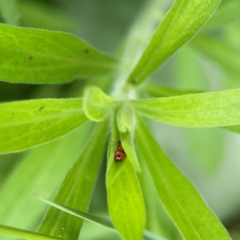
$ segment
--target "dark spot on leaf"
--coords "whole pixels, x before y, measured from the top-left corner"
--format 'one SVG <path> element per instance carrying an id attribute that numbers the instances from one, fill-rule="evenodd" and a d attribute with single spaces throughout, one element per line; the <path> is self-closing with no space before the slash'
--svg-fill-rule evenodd
<path id="1" fill-rule="evenodd" d="M 29 60 L 33 60 L 33 57 L 31 56 L 29 56 Z"/>
<path id="2" fill-rule="evenodd" d="M 44 107 L 40 107 L 39 110 L 40 111 L 44 109 Z"/>
<path id="3" fill-rule="evenodd" d="M 89 53 L 89 49 L 85 49 L 85 53 L 88 54 Z"/>
<path id="4" fill-rule="evenodd" d="M 131 79 L 130 82 L 131 84 L 135 85 L 136 84 L 136 80 L 135 79 Z"/>

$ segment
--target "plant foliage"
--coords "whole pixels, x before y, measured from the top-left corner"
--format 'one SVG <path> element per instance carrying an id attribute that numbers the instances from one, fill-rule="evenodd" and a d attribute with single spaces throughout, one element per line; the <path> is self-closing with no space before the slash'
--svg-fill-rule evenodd
<path id="1" fill-rule="evenodd" d="M 130 240 L 155 239 L 170 239 L 173 231 L 177 233 L 175 239 L 198 240 L 228 240 L 230 236 L 220 221 L 208 206 L 189 179 L 180 171 L 163 151 L 156 140 L 157 134 L 151 133 L 152 119 L 174 126 L 199 128 L 206 127 L 223 127 L 239 133 L 240 117 L 240 89 L 214 91 L 195 89 L 180 89 L 161 86 L 157 83 L 161 80 L 157 70 L 187 43 L 193 51 L 206 56 L 235 77 L 239 74 L 239 44 L 233 41 L 229 44 L 233 31 L 229 29 L 226 39 L 218 39 L 210 34 L 211 29 L 219 29 L 237 20 L 237 15 L 230 16 L 229 11 L 240 4 L 233 0 L 231 4 L 223 2 L 217 10 L 221 0 L 175 0 L 167 12 L 158 0 L 151 0 L 144 3 L 126 37 L 114 54 L 107 54 L 71 33 L 21 26 L 18 9 L 25 9 L 25 13 L 30 12 L 27 6 L 34 8 L 31 2 L 0 1 L 1 17 L 6 24 L 0 24 L 0 81 L 10 83 L 36 84 L 47 87 L 38 93 L 44 95 L 50 87 L 56 89 L 57 98 L 30 96 L 18 101 L 4 102 L 0 104 L 0 154 L 28 151 L 21 155 L 22 161 L 15 165 L 0 187 L 0 234 L 26 239 L 55 239 L 76 240 L 82 236 L 83 218 L 114 230 L 115 238 Z M 111 220 L 87 213 L 90 207 L 99 202 L 98 211 L 104 215 L 104 207 L 100 206 L 105 196 Z M 153 221 L 149 220 L 151 211 L 155 211 L 157 223 L 169 219 L 169 231 L 147 231 L 153 229 Z M 44 203 L 50 205 L 47 211 L 34 193 L 50 198 L 54 195 L 52 202 L 40 197 Z M 94 188 L 102 174 L 106 176 L 106 190 L 103 182 L 99 188 Z M 143 184 L 139 180 L 145 172 L 149 175 L 149 180 Z M 39 7 L 38 16 L 44 16 L 45 7 Z M 151 207 L 151 198 L 155 198 L 156 210 Z M 163 207 L 167 211 L 159 215 L 159 207 Z M 60 25 L 61 21 L 59 14 L 54 15 Z M 65 84 L 64 92 L 58 84 Z M 96 195 L 101 187 L 103 193 Z M 116 159 L 116 154 L 120 154 L 120 159 Z"/>

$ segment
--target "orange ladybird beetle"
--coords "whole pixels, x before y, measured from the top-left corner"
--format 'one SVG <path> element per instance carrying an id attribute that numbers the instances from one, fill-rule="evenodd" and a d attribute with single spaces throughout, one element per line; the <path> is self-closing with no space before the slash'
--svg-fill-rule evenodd
<path id="1" fill-rule="evenodd" d="M 122 161 L 126 158 L 126 154 L 121 144 L 121 141 L 118 141 L 117 143 L 118 147 L 117 145 L 117 150 L 115 151 L 114 158 L 115 161 Z"/>

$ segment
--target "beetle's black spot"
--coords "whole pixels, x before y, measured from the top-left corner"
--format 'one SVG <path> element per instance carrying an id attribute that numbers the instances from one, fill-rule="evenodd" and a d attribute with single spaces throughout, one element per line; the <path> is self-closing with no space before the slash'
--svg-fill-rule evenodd
<path id="1" fill-rule="evenodd" d="M 28 59 L 30 60 L 33 60 L 33 57 L 31 56 L 30 55 Z"/>
<path id="2" fill-rule="evenodd" d="M 85 54 L 88 54 L 89 53 L 89 49 L 85 49 L 84 53 L 85 51 Z"/>
<path id="3" fill-rule="evenodd" d="M 44 109 L 44 107 L 40 107 L 39 110 L 40 111 Z"/>

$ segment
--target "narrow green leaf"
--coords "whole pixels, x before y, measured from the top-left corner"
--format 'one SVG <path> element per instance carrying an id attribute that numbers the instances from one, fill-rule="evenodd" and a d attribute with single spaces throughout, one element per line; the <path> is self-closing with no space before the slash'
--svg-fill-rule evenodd
<path id="1" fill-rule="evenodd" d="M 117 142 L 120 140 L 127 157 L 131 162 L 135 169 L 135 170 L 140 171 L 140 167 L 139 164 L 135 151 L 134 144 L 134 135 L 135 123 L 136 121 L 133 115 L 132 106 L 126 103 L 122 105 L 121 105 L 118 110 L 116 116 L 116 121 L 117 127 L 120 133 Z"/>
<path id="2" fill-rule="evenodd" d="M 17 1 L 15 0 L 7 0 L 9 1 L 4 0 L 0 0 L 0 16 L 1 14 L 5 22 L 6 23 L 12 25 L 18 26 L 19 24 L 19 17 L 20 15 L 18 10 Z"/>
<path id="3" fill-rule="evenodd" d="M 144 204 L 140 187 L 134 168 L 131 162 L 128 158 L 128 156 L 122 161 L 118 162 L 114 161 L 114 155 L 116 146 L 112 146 L 109 142 L 108 155 L 108 160 L 107 183 L 108 203 L 109 211 L 115 227 L 119 232 L 124 239 L 131 240 L 131 239 L 138 240 L 142 240 L 143 229 L 145 222 L 145 213 Z M 115 140 L 120 138 L 117 136 L 116 127 L 112 139 Z"/>
<path id="4" fill-rule="evenodd" d="M 204 91 L 196 90 L 180 90 L 166 87 L 162 86 L 152 83 L 148 83 L 143 86 L 143 87 L 149 94 L 155 97 L 163 97 L 176 96 L 190 94 L 200 93 Z"/>
<path id="5" fill-rule="evenodd" d="M 110 73 L 116 68 L 117 64 L 116 60 L 98 51 L 91 46 L 79 39 L 73 35 L 61 32 L 53 32 L 45 30 L 25 28 L 18 28 L 0 24 L 0 50 L 1 54 L 0 63 L 0 79 L 5 81 L 12 82 L 37 83 L 39 84 L 46 83 L 58 83 L 69 82 L 76 78 L 89 78 L 102 76 Z"/>
<path id="6" fill-rule="evenodd" d="M 56 238 L 40 234 L 39 234 L 32 232 L 15 228 L 5 226 L 1 225 L 0 226 L 0 234 L 2 234 L 8 236 L 15 237 L 28 240 L 57 240 L 61 238 Z"/>
<path id="7" fill-rule="evenodd" d="M 93 215 L 82 211 L 71 208 L 66 206 L 49 200 L 40 196 L 37 196 L 40 200 L 53 207 L 54 208 L 59 210 L 65 213 L 67 213 L 73 216 L 75 216 L 82 219 L 87 220 L 91 222 L 95 223 L 112 230 L 115 230 L 112 223 L 110 219 L 98 216 Z M 75 217 L 74 219 L 76 219 Z"/>
<path id="8" fill-rule="evenodd" d="M 240 105 L 240 89 L 235 89 L 233 90 L 228 90 L 224 91 L 193 94 L 186 95 L 173 97 L 148 99 L 146 100 L 134 101 L 133 104 L 140 113 L 150 118 L 170 124 L 179 126 L 192 127 L 211 127 L 222 126 L 235 125 L 240 124 L 240 113 L 239 109 Z"/>
<path id="9" fill-rule="evenodd" d="M 41 100 L 36 100 L 12 102 L 0 104 L 0 152 L 3 153 L 21 151 L 43 143 L 47 143 L 66 134 L 87 121 L 87 120 L 82 110 L 82 99 L 43 99 Z"/>
<path id="10" fill-rule="evenodd" d="M 127 82 L 134 84 L 138 84 L 145 80 L 152 73 L 165 61 L 183 45 L 193 37 L 210 17 L 218 6 L 221 0 L 209 0 L 205 1 L 197 0 L 176 0 L 168 13 L 160 24 L 149 43 L 144 52 L 138 63 L 129 77 Z"/>
<path id="11" fill-rule="evenodd" d="M 64 137 L 57 140 L 51 143 L 37 147 L 25 154 L 19 163 L 1 186 L 0 191 L 0 224 L 12 226 L 30 230 L 36 229 L 36 227 L 40 222 L 40 216 L 42 217 L 43 212 L 46 211 L 45 206 L 34 197 L 34 192 L 43 193 L 48 198 L 52 197 L 59 184 L 66 175 L 68 171 L 82 150 L 84 145 L 90 134 L 90 129 L 92 125 L 88 123 Z"/>
<path id="12" fill-rule="evenodd" d="M 113 110 L 117 105 L 117 100 L 106 95 L 102 90 L 97 87 L 89 87 L 84 90 L 83 104 L 83 108 L 86 115 L 89 119 L 98 122 L 103 120 L 107 115 L 113 111 Z"/>
<path id="13" fill-rule="evenodd" d="M 104 227 L 111 230 L 116 231 L 110 219 L 93 215 L 88 213 L 76 210 L 62 205 L 51 201 L 46 199 L 42 197 L 39 197 L 39 199 L 53 207 L 60 210 L 64 212 L 80 218 L 86 220 Z M 144 230 L 144 239 L 149 240 L 166 240 L 165 238 L 158 236 L 146 230 Z"/>
<path id="14" fill-rule="evenodd" d="M 134 169 L 130 161 L 126 159 L 122 162 L 115 162 L 112 166 L 107 176 L 107 181 L 108 203 L 110 214 L 113 221 L 115 227 L 119 232 L 124 239 L 131 240 L 142 240 L 142 237 L 145 220 L 145 214 L 144 205 L 138 180 Z M 112 159 L 113 161 L 113 154 Z"/>
<path id="15" fill-rule="evenodd" d="M 150 173 L 145 162 L 141 160 L 141 166 L 143 170 L 138 175 L 141 187 L 143 194 L 145 204 L 147 220 L 146 218 L 146 226 L 145 228 L 150 231 L 165 237 L 165 238 L 177 240 L 182 240 L 182 237 L 172 220 L 166 211 L 163 205 L 160 201 L 158 197 L 156 189 L 152 180 L 151 174 Z"/>
<path id="16" fill-rule="evenodd" d="M 210 211 L 194 187 L 184 175 L 176 168 L 162 151 L 151 135 L 148 129 L 144 126 L 142 122 L 139 122 L 139 128 L 137 134 L 137 140 L 139 155 L 142 161 L 146 162 L 153 180 L 160 199 L 181 233 L 186 240 L 220 240 L 230 239 L 229 235 L 215 215 Z"/>
<path id="17" fill-rule="evenodd" d="M 220 39 L 208 38 L 203 36 L 199 36 L 191 42 L 192 45 L 203 54 L 204 54 L 212 60 L 220 65 L 224 70 L 228 71 L 232 74 L 236 74 L 238 77 L 240 74 L 240 46 L 237 46 L 230 41 Z M 208 50 L 211 49 L 211 51 Z"/>
<path id="18" fill-rule="evenodd" d="M 104 122 L 98 126 L 97 126 L 82 152 L 75 163 L 69 171 L 59 188 L 55 197 L 54 196 L 54 201 L 60 203 L 64 205 L 78 210 L 87 211 L 91 198 L 92 191 L 97 177 L 100 165 L 105 148 L 105 142 L 107 131 L 107 122 Z M 64 213 L 54 208 L 50 208 L 44 218 L 43 222 L 39 228 L 38 232 L 41 233 L 57 237 L 64 239 L 74 240 L 78 238 L 79 233 L 82 226 L 82 220 L 78 219 L 74 217 Z"/>
<path id="19" fill-rule="evenodd" d="M 138 159 L 136 154 L 134 140 L 134 133 L 132 132 L 128 132 L 124 133 L 120 133 L 120 140 L 124 150 L 127 156 L 126 159 L 130 160 L 135 170 L 140 171 L 142 171 L 141 170 Z"/>

